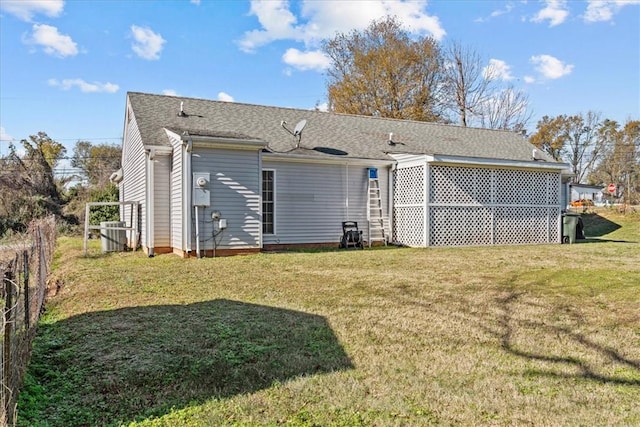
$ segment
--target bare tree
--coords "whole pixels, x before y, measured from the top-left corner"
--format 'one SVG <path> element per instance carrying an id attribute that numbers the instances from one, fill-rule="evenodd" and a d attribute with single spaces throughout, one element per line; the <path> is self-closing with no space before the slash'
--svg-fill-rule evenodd
<path id="1" fill-rule="evenodd" d="M 446 96 L 445 106 L 457 115 L 461 126 L 468 126 L 472 115 L 481 115 L 481 109 L 490 101 L 492 94 L 492 85 L 496 78 L 496 71 L 493 67 L 484 65 L 480 56 L 476 51 L 457 42 L 453 42 L 444 48 L 443 53 L 445 63 L 444 70 L 444 88 Z"/>
<path id="2" fill-rule="evenodd" d="M 9 154 L 0 158 L 0 224 L 0 232 L 4 232 L 6 227 L 17 230 L 24 229 L 30 220 L 52 214 L 60 215 L 63 201 L 58 182 L 55 178 L 53 168 L 64 155 L 65 149 L 63 145 L 53 140 L 44 132 L 40 132 L 36 135 L 31 135 L 28 140 L 21 141 L 25 154 L 21 155 L 12 143 L 9 148 Z"/>
<path id="3" fill-rule="evenodd" d="M 508 85 L 505 89 L 498 90 L 494 95 L 487 99 L 480 108 L 479 115 L 480 127 L 493 129 L 512 130 L 517 132 L 524 131 L 531 118 L 532 114 L 528 107 L 529 103 L 528 96 L 525 92 L 515 89 L 512 85 Z"/>
<path id="4" fill-rule="evenodd" d="M 628 120 L 622 128 L 615 120 L 604 120 L 598 131 L 598 136 L 602 150 L 599 163 L 588 177 L 590 183 L 598 185 L 616 184 L 617 196 L 624 195 L 628 202 L 638 202 L 640 190 L 640 120 Z"/>
<path id="5" fill-rule="evenodd" d="M 120 168 L 122 150 L 119 146 L 108 144 L 96 144 L 86 141 L 77 141 L 73 151 L 73 155 L 71 159 L 71 166 L 81 169 L 81 175 L 87 179 L 89 185 L 95 188 L 105 188 L 109 183 L 109 178 L 111 174 Z"/>
<path id="6" fill-rule="evenodd" d="M 601 140 L 598 136 L 598 130 L 600 126 L 600 117 L 598 113 L 590 111 L 585 114 L 581 113 L 573 116 L 562 115 L 552 118 L 545 116 L 538 122 L 536 132 L 529 138 L 532 144 L 552 155 L 557 161 L 564 161 L 570 164 L 574 176 L 573 181 L 577 183 L 582 182 L 595 165 L 601 152 L 602 147 Z"/>

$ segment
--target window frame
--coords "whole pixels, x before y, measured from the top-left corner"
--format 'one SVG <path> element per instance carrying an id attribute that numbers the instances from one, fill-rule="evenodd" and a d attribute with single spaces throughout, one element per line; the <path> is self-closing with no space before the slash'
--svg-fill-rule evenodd
<path id="1" fill-rule="evenodd" d="M 261 173 L 261 230 L 263 235 L 276 235 L 276 169 L 263 169 Z M 265 173 L 271 174 L 271 187 L 270 191 L 271 195 L 271 200 L 266 200 L 265 197 L 266 193 L 265 184 Z M 266 214 L 270 214 L 271 218 L 270 223 L 265 221 Z M 271 210 L 265 209 L 265 206 L 271 206 Z M 270 225 L 271 225 L 271 229 L 264 229 Z"/>

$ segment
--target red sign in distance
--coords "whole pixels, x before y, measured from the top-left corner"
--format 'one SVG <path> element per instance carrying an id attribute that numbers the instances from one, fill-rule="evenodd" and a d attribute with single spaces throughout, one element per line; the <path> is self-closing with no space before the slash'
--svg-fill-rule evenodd
<path id="1" fill-rule="evenodd" d="M 609 184 L 607 188 L 608 192 L 612 194 L 615 193 L 616 189 L 616 188 L 615 184 L 611 183 L 613 184 Z"/>

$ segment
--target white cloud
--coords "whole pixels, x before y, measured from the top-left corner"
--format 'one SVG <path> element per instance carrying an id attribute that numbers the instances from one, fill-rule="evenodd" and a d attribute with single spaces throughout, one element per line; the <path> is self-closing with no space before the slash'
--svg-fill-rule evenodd
<path id="1" fill-rule="evenodd" d="M 354 29 L 360 30 L 366 28 L 373 20 L 383 18 L 388 15 L 395 16 L 402 22 L 408 31 L 417 34 L 428 34 L 439 40 L 446 34 L 437 17 L 431 16 L 425 13 L 427 0 L 343 0 L 338 2 L 302 0 L 300 10 L 300 16 L 296 16 L 291 10 L 287 0 L 264 1 L 252 0 L 249 14 L 257 17 L 261 28 L 246 32 L 239 42 L 240 48 L 246 52 L 252 52 L 262 46 L 278 40 L 289 40 L 303 43 L 308 47 L 317 45 L 319 41 L 332 37 L 338 32 L 348 32 Z"/>
<path id="2" fill-rule="evenodd" d="M 507 14 L 513 10 L 514 6 L 512 3 L 507 3 L 504 9 L 500 9 L 493 11 L 490 15 L 491 17 L 495 17 Z"/>
<path id="3" fill-rule="evenodd" d="M 529 75 L 525 76 L 524 77 L 524 82 L 528 84 L 531 84 L 536 82 L 535 78 L 532 76 L 527 76 Z"/>
<path id="4" fill-rule="evenodd" d="M 504 61 L 496 59 L 490 59 L 488 66 L 484 68 L 483 72 L 483 76 L 487 77 L 489 75 L 496 79 L 506 81 L 513 80 L 514 77 L 511 74 L 511 67 Z"/>
<path id="5" fill-rule="evenodd" d="M 327 112 L 328 110 L 328 103 L 326 102 L 322 103 L 320 103 L 316 105 L 314 109 L 318 111 Z"/>
<path id="6" fill-rule="evenodd" d="M 196 5 L 200 5 L 201 1 L 202 0 L 190 0 L 191 3 Z"/>
<path id="7" fill-rule="evenodd" d="M 163 96 L 164 95 L 171 96 L 178 96 L 178 94 L 175 90 L 171 89 L 166 89 L 162 91 Z"/>
<path id="8" fill-rule="evenodd" d="M 134 40 L 132 46 L 132 50 L 141 58 L 149 60 L 156 60 L 160 58 L 160 53 L 163 48 L 163 46 L 166 42 L 159 33 L 156 33 L 149 28 L 132 25 L 131 28 L 131 33 Z"/>
<path id="9" fill-rule="evenodd" d="M 588 5 L 585 13 L 583 17 L 585 22 L 591 23 L 596 22 L 610 21 L 616 13 L 619 13 L 622 7 L 630 5 L 640 5 L 640 0 L 588 0 Z"/>
<path id="10" fill-rule="evenodd" d="M 217 98 L 220 101 L 229 102 L 233 102 L 235 101 L 233 97 L 230 95 L 224 92 L 219 92 Z"/>
<path id="11" fill-rule="evenodd" d="M 530 21 L 540 23 L 548 20 L 550 28 L 561 24 L 565 21 L 569 14 L 567 7 L 566 0 L 545 0 L 546 7 L 540 10 Z"/>
<path id="12" fill-rule="evenodd" d="M 503 9 L 498 9 L 493 11 L 489 16 L 490 17 L 480 17 L 475 19 L 474 22 L 487 22 L 493 18 L 499 17 L 499 16 L 503 15 L 508 14 L 513 10 L 515 6 L 510 2 L 508 2 Z"/>
<path id="13" fill-rule="evenodd" d="M 14 138 L 6 132 L 6 131 L 4 127 L 0 127 L 0 141 L 5 142 L 9 142 L 14 141 Z"/>
<path id="14" fill-rule="evenodd" d="M 288 4 L 287 0 L 261 1 L 252 0 L 249 14 L 257 17 L 262 29 L 249 31 L 245 33 L 244 37 L 239 43 L 240 47 L 243 51 L 250 52 L 261 46 L 280 39 L 288 39 L 301 40 L 302 34 L 298 32 L 294 26 L 296 23 L 296 18 L 288 8 Z"/>
<path id="15" fill-rule="evenodd" d="M 300 50 L 293 48 L 289 48 L 285 53 L 282 58 L 285 63 L 299 70 L 313 70 L 322 71 L 328 68 L 331 62 L 327 56 L 320 51 L 311 51 L 301 52 Z"/>
<path id="16" fill-rule="evenodd" d="M 81 92 L 88 93 L 114 93 L 118 91 L 120 87 L 116 84 L 110 83 L 102 83 L 96 82 L 90 83 L 77 78 L 75 79 L 65 79 L 61 81 L 54 79 L 49 79 L 48 84 L 54 87 L 58 87 L 64 90 L 69 90 L 74 87 L 79 88 Z"/>
<path id="17" fill-rule="evenodd" d="M 48 54 L 60 57 L 74 56 L 78 54 L 78 49 L 77 45 L 70 36 L 61 34 L 59 33 L 57 28 L 49 25 L 41 24 L 34 24 L 32 28 L 32 35 L 24 40 L 24 43 L 42 46 L 44 51 Z"/>
<path id="18" fill-rule="evenodd" d="M 569 74 L 573 71 L 574 65 L 566 64 L 554 57 L 549 55 L 544 54 L 542 55 L 532 56 L 530 60 L 536 70 L 546 79 L 557 79 Z"/>
<path id="19" fill-rule="evenodd" d="M 2 0 L 0 3 L 0 9 L 13 15 L 24 21 L 30 22 L 35 14 L 43 14 L 50 17 L 57 17 L 62 13 L 64 6 L 64 0 Z"/>

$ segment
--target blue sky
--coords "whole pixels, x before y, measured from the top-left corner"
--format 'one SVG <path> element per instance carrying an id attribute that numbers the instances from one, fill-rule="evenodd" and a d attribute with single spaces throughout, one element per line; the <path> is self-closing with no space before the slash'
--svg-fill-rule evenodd
<path id="1" fill-rule="evenodd" d="M 78 139 L 98 143 L 121 143 L 125 101 L 127 90 L 257 104 L 311 109 L 326 103 L 325 59 L 318 50 L 320 41 L 337 33 L 364 28 L 374 19 L 396 14 L 411 33 L 431 36 L 444 43 L 454 39 L 471 47 L 501 70 L 501 78 L 528 94 L 532 113 L 529 132 L 543 115 L 575 114 L 592 110 L 614 120 L 640 119 L 640 0 L 588 1 L 579 0 L 513 1 L 467 0 L 370 0 L 305 0 L 301 1 L 113 0 L 0 0 L 0 154 L 6 154 L 9 141 L 15 142 L 42 131 L 68 147 L 68 155 Z"/>

